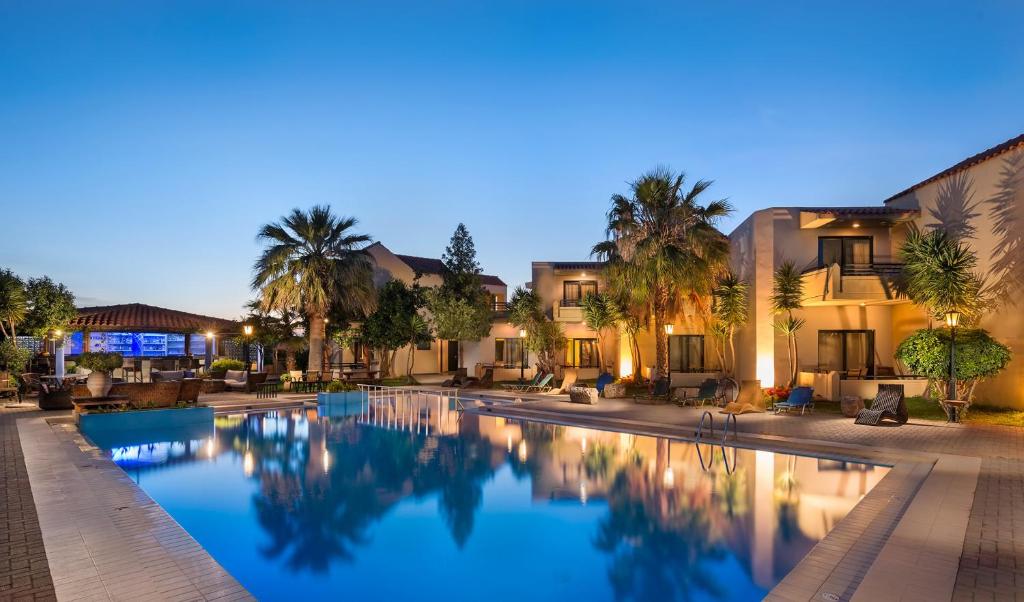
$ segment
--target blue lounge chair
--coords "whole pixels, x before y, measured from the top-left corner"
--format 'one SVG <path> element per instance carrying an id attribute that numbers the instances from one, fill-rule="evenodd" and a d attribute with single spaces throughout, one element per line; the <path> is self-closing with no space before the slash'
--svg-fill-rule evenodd
<path id="1" fill-rule="evenodd" d="M 786 401 L 780 402 L 774 404 L 774 410 L 776 414 L 783 412 L 794 411 L 800 409 L 801 416 L 806 411 L 812 411 L 814 406 L 813 397 L 813 389 L 810 387 L 796 387 L 791 390 L 789 397 Z"/>

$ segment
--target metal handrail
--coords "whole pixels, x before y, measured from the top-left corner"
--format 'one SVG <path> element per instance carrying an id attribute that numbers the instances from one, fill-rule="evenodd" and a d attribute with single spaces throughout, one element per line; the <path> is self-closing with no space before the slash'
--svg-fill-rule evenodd
<path id="1" fill-rule="evenodd" d="M 698 427 L 694 433 L 695 439 L 700 440 L 702 436 L 705 422 L 705 418 L 707 417 L 711 436 L 714 436 L 714 418 L 711 412 L 706 410 L 702 415 Z"/>
<path id="2" fill-rule="evenodd" d="M 723 447 L 727 440 L 729 433 L 729 425 L 731 421 L 733 427 L 732 432 L 734 441 L 738 437 L 737 432 L 737 419 L 735 414 L 731 413 L 726 414 L 725 424 L 723 428 L 722 442 Z"/>

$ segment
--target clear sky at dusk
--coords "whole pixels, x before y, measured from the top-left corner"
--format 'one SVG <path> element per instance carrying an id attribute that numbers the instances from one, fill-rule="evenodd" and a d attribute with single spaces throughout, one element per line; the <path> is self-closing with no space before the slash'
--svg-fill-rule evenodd
<path id="1" fill-rule="evenodd" d="M 0 264 L 26 276 L 47 274 L 71 286 L 82 304 L 141 302 L 235 318 L 248 298 L 256 228 L 294 208 L 329 202 L 338 213 L 359 217 L 361 229 L 397 252 L 438 257 L 458 221 L 468 224 L 484 268 L 514 286 L 529 279 L 530 260 L 583 260 L 602 235 L 609 195 L 626 190 L 626 181 L 659 164 L 715 181 L 710 197 L 729 197 L 737 212 L 722 227 L 728 232 L 754 209 L 772 205 L 873 204 L 951 164 L 1024 131 L 1024 2 L 759 3 L 449 2 L 71 2 L 0 3 L 0 205 L 3 209 Z"/>

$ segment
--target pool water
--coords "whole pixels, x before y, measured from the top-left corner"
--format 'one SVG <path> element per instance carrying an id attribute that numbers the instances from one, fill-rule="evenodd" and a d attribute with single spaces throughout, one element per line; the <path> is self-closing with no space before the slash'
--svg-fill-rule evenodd
<path id="1" fill-rule="evenodd" d="M 115 461 L 249 591 L 260 599 L 443 600 L 594 600 L 753 600 L 762 598 L 887 472 L 887 468 L 766 452 L 715 447 L 628 434 L 508 420 L 453 411 L 437 403 L 407 407 L 394 403 L 219 416 L 206 432 L 150 433 L 146 443 L 135 432 L 123 442 L 103 441 Z"/>

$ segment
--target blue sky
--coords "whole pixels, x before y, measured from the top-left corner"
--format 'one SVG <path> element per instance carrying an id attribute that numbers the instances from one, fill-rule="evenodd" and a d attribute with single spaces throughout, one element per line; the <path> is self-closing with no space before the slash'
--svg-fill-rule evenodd
<path id="1" fill-rule="evenodd" d="M 234 318 L 251 294 L 248 285 L 257 227 L 295 208 L 326 202 L 397 252 L 438 257 L 459 220 L 469 226 L 485 269 L 515 286 L 529 279 L 530 260 L 583 260 L 602 233 L 609 196 L 645 170 L 660 164 L 714 181 L 711 197 L 729 197 L 737 212 L 722 226 L 727 232 L 756 208 L 774 205 L 872 204 L 968 156 L 1024 131 L 1024 41 L 1021 3 L 756 3 L 368 2 L 336 4 L 321 2 L 34 2 L 0 3 L 0 201 L 4 215 L 0 263 L 27 276 L 47 274 L 72 286 L 83 304 L 136 301 Z"/>

